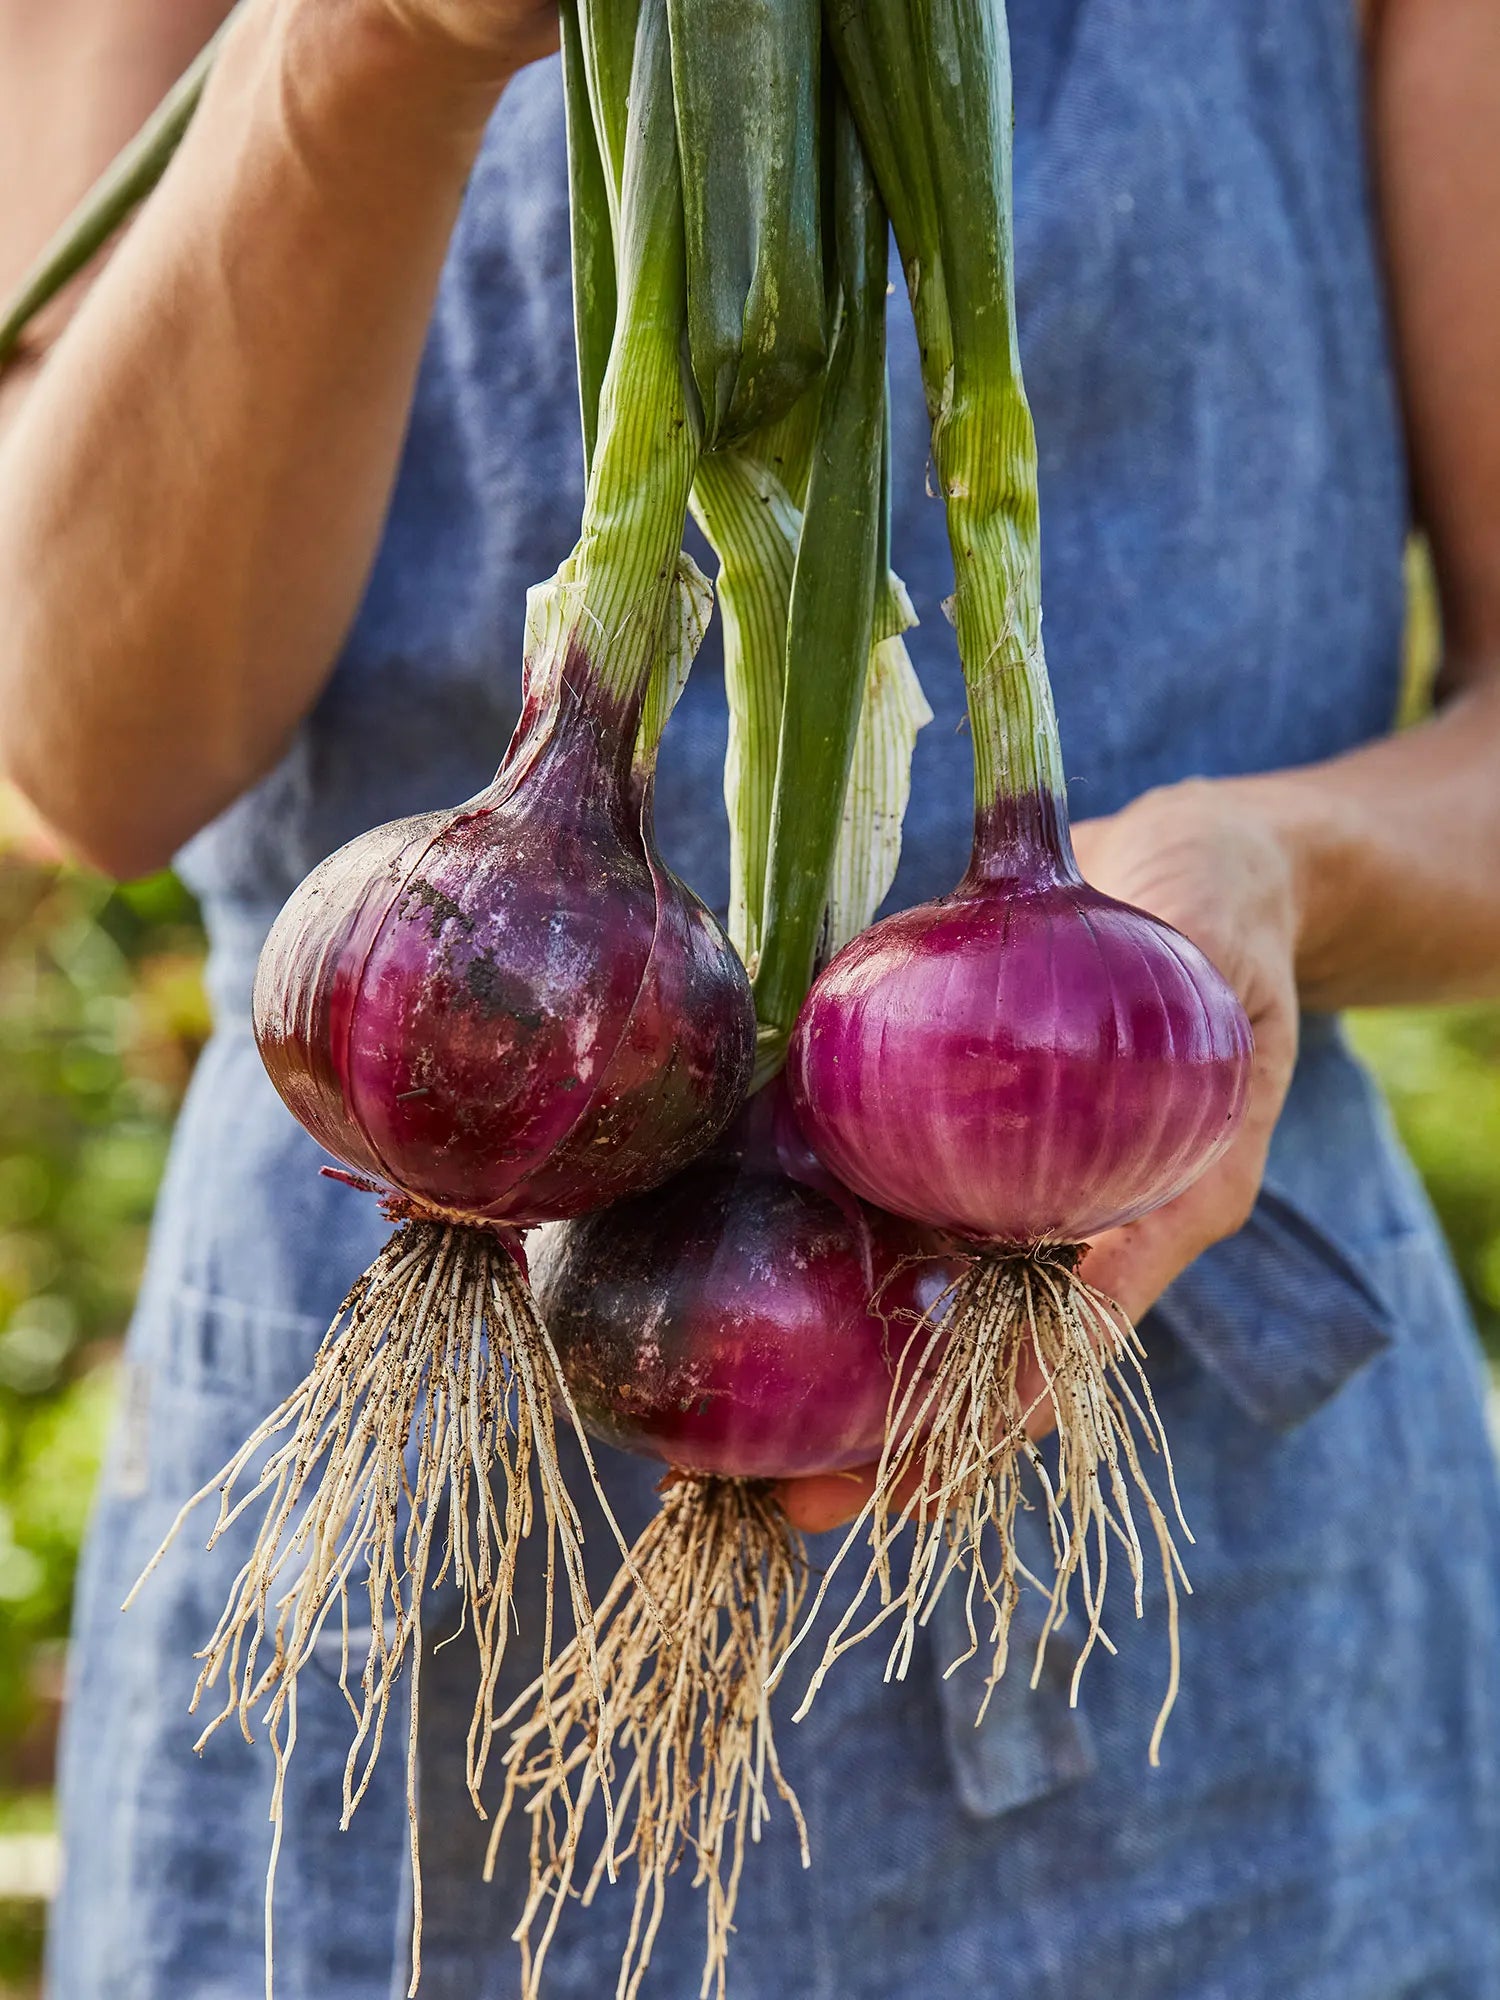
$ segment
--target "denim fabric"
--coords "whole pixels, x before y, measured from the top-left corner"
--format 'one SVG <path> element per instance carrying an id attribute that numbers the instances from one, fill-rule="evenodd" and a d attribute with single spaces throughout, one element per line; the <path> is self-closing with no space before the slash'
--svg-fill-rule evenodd
<path id="1" fill-rule="evenodd" d="M 1064 1631 L 1036 1694 L 1013 1672 L 976 1730 L 974 1669 L 943 1679 L 960 1634 L 945 1604 L 906 1682 L 885 1686 L 877 1647 L 849 1657 L 783 1751 L 807 1811 L 816 1864 L 802 1872 L 784 1813 L 748 1861 L 730 1973 L 731 2000 L 935 2000 L 953 1993 L 1076 2000 L 1500 2000 L 1500 1513 L 1474 1340 L 1433 1223 L 1373 1091 L 1330 1022 L 1312 1019 L 1255 1218 L 1182 1277 L 1143 1330 L 1190 1525 L 1182 1694 L 1158 1771 L 1145 1758 L 1167 1660 L 1159 1585 L 1139 1627 L 1116 1602 L 1113 1659 L 1097 1655 L 1071 1710 Z M 117 1603 L 182 1501 L 300 1375 L 340 1296 L 384 1235 L 372 1202 L 318 1177 L 319 1151 L 282 1109 L 258 1063 L 246 1014 L 255 951 L 281 899 L 322 854 L 373 822 L 464 796 L 487 778 L 514 721 L 524 589 L 567 553 L 580 508 L 560 93 L 554 64 L 518 78 L 498 112 L 452 247 L 380 559 L 335 676 L 280 768 L 194 843 L 183 863 L 206 901 L 218 1028 L 194 1080 L 174 1148 L 128 1354 L 126 1396 L 80 1584 L 64 1774 L 66 1876 L 51 1948 L 52 2000 L 240 2000 L 259 1991 L 269 1758 L 227 1730 L 193 1757 L 192 1652 L 212 1627 L 244 1540 L 207 1558 L 189 1534 L 123 1621 Z M 1387 729 L 1399 682 L 1404 475 L 1367 197 L 1350 0 L 1015 0 L 1019 305 L 1040 441 L 1047 628 L 1075 811 L 1107 812 L 1155 782 L 1304 763 Z M 302 1690 L 278 1907 L 278 1990 L 285 2000 L 382 2000 L 405 1991 L 406 1828 L 399 1759 L 390 1756 L 349 1833 L 337 1832 L 337 1787 L 350 1725 L 330 1661 Z M 951 583 L 941 510 L 926 493 L 924 423 L 909 319 L 893 302 L 895 552 L 922 617 L 912 651 L 937 715 L 920 742 L 898 903 L 949 887 L 968 848 L 969 759 L 952 638 L 938 608 Z M 421 1768 L 428 2000 L 509 2000 L 523 1857 L 512 1846 L 491 1889 L 461 1773 L 472 1664 L 461 1639 L 427 1660 Z M 712 901 L 725 896 L 722 679 L 710 646 L 669 732 L 658 800 L 667 853 Z M 596 2000 L 614 1987 L 620 1894 L 566 1915 L 550 1964 L 553 2000 Z M 692 2000 L 701 1966 L 702 1911 L 683 1875 L 645 1985 L 646 2000 Z M 657 1469 L 611 1457 L 607 1477 L 627 1527 L 646 1518 Z M 519 1685 L 539 1579 L 528 1568 L 508 1675 Z M 589 1539 L 599 1579 L 612 1565 L 602 1529 Z"/>

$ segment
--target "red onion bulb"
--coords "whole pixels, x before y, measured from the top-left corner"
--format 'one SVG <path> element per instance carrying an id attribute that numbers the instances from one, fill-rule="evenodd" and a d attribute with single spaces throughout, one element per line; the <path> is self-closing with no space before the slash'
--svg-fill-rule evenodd
<path id="1" fill-rule="evenodd" d="M 953 895 L 887 920 L 839 952 L 811 988 L 792 1034 L 788 1062 L 794 1101 L 817 1153 L 858 1195 L 966 1237 L 974 1255 L 947 1303 L 931 1386 L 885 1440 L 875 1476 L 865 1585 L 895 1622 L 890 1671 L 904 1673 L 935 1597 L 957 1569 L 988 1618 L 992 1684 L 1005 1669 L 1012 1613 L 1026 1579 L 1014 1545 L 1017 1506 L 1045 1505 L 1057 1564 L 1042 1644 L 1077 1589 L 1088 1621 L 1078 1667 L 1102 1636 L 1104 1578 L 1121 1550 L 1139 1610 L 1146 1540 L 1130 1513 L 1135 1493 L 1162 1558 L 1175 1653 L 1177 1554 L 1165 1513 L 1144 1473 L 1148 1451 L 1171 1467 L 1136 1333 L 1118 1307 L 1078 1274 L 1085 1239 L 1168 1202 L 1221 1154 L 1243 1114 L 1250 1082 L 1251 1030 L 1232 992 L 1197 950 L 1155 919 L 1104 897 L 1080 881 L 1068 836 L 1065 770 L 1043 646 L 1038 448 L 1022 379 L 1013 261 L 1011 76 L 1005 8 L 995 0 L 875 0 L 829 12 L 830 44 L 891 216 L 911 298 L 932 430 L 932 474 L 945 509 L 955 579 L 949 610 L 965 682 L 974 758 L 976 821 L 972 865 Z M 824 1651 L 824 1667 L 859 1636 L 857 1601 Z M 1050 1466 L 1030 1435 L 1045 1415 L 1057 1438 Z M 895 1576 L 896 1545 L 906 1524 L 915 1527 L 904 1581 Z"/>
<path id="2" fill-rule="evenodd" d="M 916 1324 L 935 1308 L 961 1268 L 937 1233 L 859 1202 L 821 1170 L 806 1151 L 779 1079 L 756 1096 L 715 1153 L 658 1190 L 539 1235 L 528 1244 L 533 1287 L 579 1414 L 596 1437 L 688 1472 L 765 1480 L 840 1471 L 872 1461 L 883 1439 L 895 1365 Z"/>
<path id="3" fill-rule="evenodd" d="M 1239 1125 L 1248 1095 L 1252 1042 L 1245 1014 L 1223 978 L 1195 946 L 1157 919 L 1090 889 L 1073 869 L 1064 834 L 1018 873 L 1013 842 L 1000 868 L 982 822 L 975 863 L 952 895 L 887 918 L 847 946 L 820 975 L 802 1009 L 788 1067 L 799 1118 L 827 1165 L 866 1200 L 972 1239 L 1019 1248 L 1079 1242 L 1148 1212 L 1182 1191 L 1224 1150 Z"/>
<path id="4" fill-rule="evenodd" d="M 255 1029 L 269 1074 L 296 1117 L 346 1167 L 380 1178 L 428 1215 L 522 1226 L 573 1215 L 664 1180 L 715 1137 L 743 1098 L 754 1054 L 754 1014 L 744 967 L 707 909 L 659 860 L 646 808 L 632 800 L 626 718 L 602 714 L 604 698 L 571 696 L 564 670 L 562 712 L 545 720 L 524 716 L 515 747 L 492 786 L 462 807 L 379 828 L 342 848 L 311 874 L 282 911 L 261 955 L 254 1000 Z"/>
<path id="5" fill-rule="evenodd" d="M 758 1828 L 774 1787 L 801 1824 L 798 1806 L 778 1767 L 767 1696 L 768 1668 L 792 1639 L 807 1580 L 806 1554 L 776 1500 L 771 1480 L 850 1468 L 878 1453 L 893 1397 L 919 1397 L 941 1338 L 932 1328 L 962 1267 L 934 1231 L 875 1211 L 841 1188 L 809 1152 L 779 1078 L 754 1097 L 714 1153 L 662 1188 L 539 1234 L 530 1245 L 533 1282 L 576 1409 L 596 1437 L 669 1462 L 676 1473 L 599 1612 L 591 1656 L 575 1645 L 557 1659 L 505 1752 L 509 1780 L 490 1851 L 520 1800 L 536 1825 L 556 1813 L 576 1827 L 598 1784 L 585 1753 L 600 1702 L 615 1726 L 614 1796 L 630 1805 L 621 1848 L 637 1860 L 636 1915 L 620 1990 L 633 1992 L 646 1960 L 665 1882 L 687 1838 L 697 1842 L 699 1872 L 710 1880 L 709 1965 L 722 1966 L 739 1885 L 732 1817 Z M 569 1887 L 572 1850 L 559 1842 L 541 1859 L 528 1906 L 544 1929 L 532 1964 L 539 1966 L 550 1932 L 545 1920 Z"/>
<path id="6" fill-rule="evenodd" d="M 1150 1752 L 1154 1761 L 1176 1688 L 1179 1560 L 1167 1519 L 1144 1473 L 1142 1442 L 1171 1465 L 1135 1331 L 1119 1307 L 1078 1275 L 1085 1240 L 1153 1210 L 1191 1184 L 1231 1142 L 1247 1103 L 1253 1054 L 1250 1026 L 1232 990 L 1199 950 L 1156 918 L 1093 891 L 1076 873 L 1061 795 L 1004 798 L 977 816 L 972 866 L 953 894 L 882 921 L 833 958 L 806 999 L 788 1051 L 792 1099 L 818 1155 L 860 1195 L 968 1240 L 975 1255 L 949 1296 L 932 1376 L 881 1445 L 866 1583 L 900 1611 L 891 1670 L 901 1671 L 942 1580 L 941 1547 L 959 1537 L 992 1606 L 993 1676 L 1005 1670 L 1011 1616 L 1022 1584 L 1012 1526 L 1028 1468 L 1051 1516 L 1058 1568 L 1042 1641 L 1066 1614 L 1071 1583 L 1081 1578 L 1088 1628 L 1077 1671 L 1100 1636 L 1107 1539 L 1122 1526 L 1139 1608 L 1142 1542 L 1130 1517 L 1127 1482 L 1139 1494 L 1163 1561 L 1173 1661 Z M 1027 1431 L 1038 1400 L 1049 1404 L 1061 1461 L 1051 1474 Z M 913 1518 L 918 1532 L 904 1585 L 892 1582 L 895 1540 Z M 858 1630 L 852 1610 L 828 1643 L 813 1689 Z M 972 1449 L 976 1434 L 993 1441 L 988 1459 Z"/>

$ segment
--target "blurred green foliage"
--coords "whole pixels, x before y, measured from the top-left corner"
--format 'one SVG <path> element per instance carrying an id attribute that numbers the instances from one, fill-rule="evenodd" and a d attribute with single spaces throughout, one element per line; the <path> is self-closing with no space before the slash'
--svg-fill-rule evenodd
<path id="1" fill-rule="evenodd" d="M 1404 1140 L 1426 1184 L 1455 1255 L 1477 1323 L 1493 1360 L 1500 1366 L 1500 1006 L 1373 1011 L 1350 1017 L 1352 1040 L 1382 1081 Z"/>
<path id="2" fill-rule="evenodd" d="M 184 890 L 168 875 L 119 889 L 39 856 L 23 822 L 0 828 L 0 1788 L 46 1784 L 74 1565 L 96 1475 L 112 1385 L 109 1364 L 129 1314 L 171 1122 L 208 1022 L 199 973 L 201 942 L 196 913 Z"/>

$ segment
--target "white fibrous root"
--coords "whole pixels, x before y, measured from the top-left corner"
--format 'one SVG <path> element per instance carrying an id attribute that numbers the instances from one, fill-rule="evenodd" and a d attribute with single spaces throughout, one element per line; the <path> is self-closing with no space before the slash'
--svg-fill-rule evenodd
<path id="1" fill-rule="evenodd" d="M 546 1541 L 546 1614 L 540 1642 L 544 1682 L 550 1685 L 555 1566 L 561 1561 L 577 1634 L 568 1648 L 569 1672 L 597 1699 L 592 1616 L 583 1564 L 581 1518 L 559 1472 L 554 1407 L 571 1419 L 606 1516 L 614 1526 L 554 1351 L 514 1256 L 500 1234 L 483 1228 L 415 1218 L 404 1223 L 348 1294 L 301 1385 L 270 1414 L 222 1470 L 187 1502 L 127 1602 L 131 1602 L 198 1505 L 219 1496 L 210 1549 L 258 1502 L 265 1510 L 254 1547 L 234 1581 L 220 1622 L 203 1651 L 192 1708 L 222 1684 L 223 1698 L 196 1747 L 234 1718 L 249 1741 L 259 1720 L 275 1756 L 272 1855 L 267 1887 L 267 1979 L 270 1986 L 271 1907 L 287 1762 L 295 1744 L 297 1679 L 331 1629 L 342 1645 L 339 1681 L 354 1720 L 342 1791 L 345 1827 L 368 1789 L 402 1668 L 407 1669 L 407 1778 L 414 1889 L 412 1992 L 420 1975 L 422 1905 L 416 1783 L 424 1595 L 452 1579 L 477 1642 L 480 1672 L 468 1742 L 468 1785 L 477 1808 L 491 1742 L 495 1692 L 510 1630 L 518 1558 L 540 1510 Z M 366 1601 L 367 1617 L 351 1620 L 351 1594 Z"/>
<path id="2" fill-rule="evenodd" d="M 765 1480 L 674 1475 L 660 1507 L 597 1611 L 594 1653 L 572 1646 L 512 1706 L 496 1727 L 510 1728 L 504 1798 L 493 1825 L 486 1876 L 492 1875 L 499 1840 L 517 1808 L 531 1821 L 531 1889 L 515 1935 L 523 1950 L 523 2000 L 538 2000 L 543 1965 L 565 1903 L 575 1894 L 587 1906 L 602 1883 L 628 1865 L 635 1877 L 633 1913 L 617 1986 L 618 2000 L 636 2000 L 662 1919 L 669 1876 L 687 1861 L 706 1896 L 707 1945 L 701 1993 L 724 2000 L 726 1955 L 748 1839 L 758 1839 L 777 1795 L 793 1816 L 806 1863 L 806 1822 L 778 1761 L 768 1700 L 771 1667 L 791 1638 L 806 1589 L 804 1550 Z M 613 1826 L 587 1856 L 582 1842 L 589 1808 L 607 1786 L 613 1789 Z M 595 1677 L 608 1747 L 602 1760 L 596 1753 Z"/>
<path id="3" fill-rule="evenodd" d="M 1140 1442 L 1162 1461 L 1175 1523 L 1191 1543 L 1173 1477 L 1170 1451 L 1146 1376 L 1141 1339 L 1120 1306 L 1081 1279 L 1075 1246 L 1044 1246 L 1029 1253 L 997 1251 L 977 1257 L 918 1327 L 893 1390 L 887 1435 L 873 1494 L 836 1557 L 791 1652 L 819 1614 L 831 1577 L 858 1541 L 868 1536 L 867 1573 L 831 1635 L 797 1714 L 800 1720 L 837 1658 L 894 1620 L 886 1678 L 903 1678 L 940 1591 L 962 1577 L 970 1642 L 949 1673 L 986 1647 L 990 1655 L 982 1713 L 1008 1662 L 1011 1623 L 1023 1585 L 1040 1589 L 1049 1601 L 1032 1668 L 1032 1685 L 1040 1683 L 1049 1638 L 1067 1616 L 1074 1584 L 1080 1593 L 1087 1628 L 1072 1671 L 1072 1699 L 1096 1643 L 1113 1650 L 1103 1622 L 1112 1542 L 1123 1551 L 1137 1617 L 1144 1611 L 1145 1553 L 1135 1510 L 1141 1509 L 1159 1553 L 1167 1603 L 1170 1657 L 1167 1688 L 1149 1746 L 1153 1765 L 1179 1685 L 1178 1589 L 1191 1590 L 1168 1519 L 1146 1476 Z M 1055 1569 L 1050 1581 L 1028 1573 L 1016 1553 L 1017 1510 L 1028 1505 L 1028 1475 L 1047 1513 Z M 1056 1435 L 1056 1476 L 1027 1426 L 1049 1404 Z M 909 1526 L 915 1530 L 909 1563 L 898 1573 L 897 1546 Z"/>

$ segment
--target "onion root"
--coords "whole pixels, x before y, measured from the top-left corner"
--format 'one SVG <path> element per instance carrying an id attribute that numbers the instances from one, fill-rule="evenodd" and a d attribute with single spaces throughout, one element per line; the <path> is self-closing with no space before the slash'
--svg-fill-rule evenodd
<path id="1" fill-rule="evenodd" d="M 1095 1644 L 1114 1651 L 1103 1624 L 1111 1542 L 1123 1548 L 1137 1617 L 1143 1612 L 1145 1557 L 1136 1509 L 1143 1510 L 1160 1555 L 1168 1614 L 1171 1668 L 1149 1748 L 1154 1765 L 1179 1682 L 1178 1589 L 1191 1590 L 1168 1519 L 1147 1478 L 1136 1433 L 1161 1458 L 1176 1524 L 1191 1543 L 1173 1478 L 1169 1447 L 1146 1377 L 1142 1342 L 1121 1307 L 1078 1275 L 1079 1248 L 1047 1245 L 1028 1253 L 1000 1250 L 979 1257 L 929 1313 L 893 1392 L 887 1437 L 872 1496 L 837 1555 L 794 1646 L 816 1620 L 831 1576 L 867 1530 L 870 1560 L 862 1585 L 833 1630 L 797 1715 L 801 1719 L 835 1660 L 890 1620 L 897 1621 L 885 1677 L 902 1679 L 939 1594 L 956 1572 L 965 1572 L 969 1646 L 947 1669 L 950 1675 L 987 1645 L 991 1658 L 980 1716 L 1007 1665 L 1011 1620 L 1024 1584 L 1039 1588 L 1050 1599 L 1033 1665 L 1032 1685 L 1040 1682 L 1047 1642 L 1067 1616 L 1073 1584 L 1078 1584 L 1087 1626 L 1072 1674 L 1072 1700 Z M 1028 1473 L 1040 1491 L 1050 1530 L 1055 1576 L 1046 1583 L 1026 1571 L 1015 1548 L 1017 1509 L 1029 1505 Z M 1056 1477 L 1027 1424 L 1048 1403 L 1057 1427 Z M 898 1579 L 894 1549 L 908 1524 L 916 1530 L 908 1566 Z M 860 1622 L 874 1593 L 880 1608 Z"/>
<path id="2" fill-rule="evenodd" d="M 533 1530 L 537 1487 L 548 1545 L 542 1684 L 551 1686 L 555 1566 L 560 1557 L 578 1633 L 567 1652 L 580 1704 L 599 1696 L 579 1512 L 560 1477 L 553 1405 L 574 1423 L 597 1491 L 598 1478 L 552 1346 L 511 1249 L 493 1230 L 427 1219 L 405 1220 L 341 1306 L 302 1384 L 272 1412 L 221 1471 L 187 1502 L 127 1602 L 131 1602 L 200 1502 L 219 1495 L 210 1548 L 257 1502 L 266 1502 L 259 1534 L 201 1659 L 192 1710 L 222 1681 L 223 1702 L 201 1733 L 198 1749 L 233 1717 L 249 1742 L 257 1709 L 276 1758 L 271 1876 L 279 1843 L 286 1763 L 296 1739 L 296 1682 L 330 1624 L 341 1639 L 340 1683 L 355 1723 L 342 1786 L 345 1827 L 371 1781 L 400 1671 L 408 1667 L 407 1773 L 414 1897 L 411 1992 L 420 1976 L 422 1905 L 415 1775 L 424 1593 L 453 1579 L 477 1639 L 481 1669 L 468 1743 L 468 1785 L 477 1808 L 491 1739 L 495 1690 L 512 1621 L 512 1598 L 521 1544 Z M 357 1680 L 351 1685 L 351 1589 L 368 1600 L 368 1640 Z M 268 1983 L 272 1881 L 267 1882 Z"/>
<path id="3" fill-rule="evenodd" d="M 496 1728 L 513 1727 L 505 1757 L 506 1789 L 492 1832 L 485 1878 L 491 1878 L 500 1838 L 519 1801 L 531 1822 L 531 1889 L 515 1935 L 523 1954 L 522 2000 L 538 2000 L 543 1963 L 566 1900 L 576 1893 L 587 1906 L 603 1880 L 634 1863 L 634 1904 L 616 2000 L 636 2000 L 662 1919 L 668 1878 L 690 1851 L 707 1898 L 707 1946 L 701 1994 L 723 2000 L 727 1949 L 748 1838 L 758 1840 L 777 1793 L 793 1815 L 807 1865 L 806 1821 L 777 1757 L 767 1696 L 772 1665 L 794 1631 L 808 1575 L 804 1550 L 765 1480 L 678 1474 L 598 1609 L 594 1660 L 575 1644 L 501 1716 Z M 583 1820 L 596 1794 L 613 1781 L 615 1820 L 593 1858 L 581 1860 Z M 595 1753 L 595 1672 L 607 1745 L 603 1759 Z"/>

